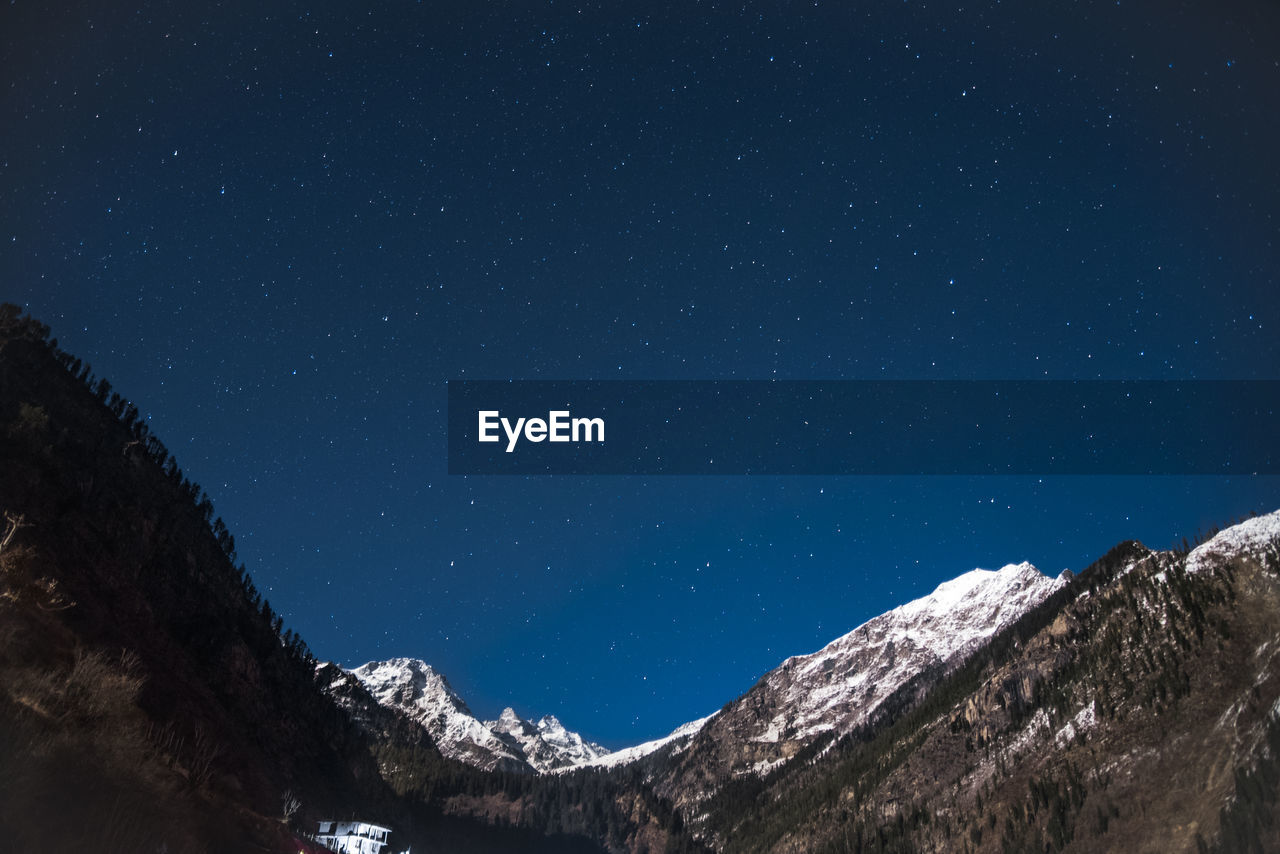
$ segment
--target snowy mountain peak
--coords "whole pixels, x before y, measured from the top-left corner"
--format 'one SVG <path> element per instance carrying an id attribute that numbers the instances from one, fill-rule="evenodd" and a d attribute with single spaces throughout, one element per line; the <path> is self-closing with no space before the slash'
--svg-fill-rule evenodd
<path id="1" fill-rule="evenodd" d="M 760 744 L 800 743 L 828 731 L 844 732 L 868 721 L 879 705 L 916 674 L 948 669 L 1066 582 L 1064 578 L 1048 578 L 1027 562 L 1006 565 L 998 570 L 975 569 L 938 585 L 930 594 L 907 603 L 870 620 L 815 653 L 790 658 L 765 676 L 749 695 L 760 695 L 752 701 L 754 721 L 739 726 L 739 732 L 752 742 Z M 755 770 L 765 771 L 775 760 L 761 760 Z M 718 725 L 732 726 L 727 716 Z"/>
<path id="2" fill-rule="evenodd" d="M 1064 579 L 1045 576 L 1029 562 L 1005 565 L 999 570 L 975 569 L 938 585 L 930 594 L 904 604 L 866 622 L 815 653 L 791 658 L 783 665 L 808 664 L 824 661 L 833 655 L 888 639 L 895 639 L 926 647 L 940 659 L 945 659 L 976 641 L 990 636 L 1065 583 Z"/>
<path id="3" fill-rule="evenodd" d="M 369 662 L 350 671 L 377 697 L 380 691 L 394 693 L 404 696 L 412 702 L 414 697 L 435 696 L 445 698 L 454 706 L 469 713 L 465 702 L 452 688 L 445 677 L 421 660 L 409 658 L 394 658 L 383 662 Z"/>
<path id="4" fill-rule="evenodd" d="M 1039 588 L 1046 582 L 1053 583 L 1028 561 L 1016 564 L 1008 564 L 998 570 L 974 569 L 955 578 L 939 584 L 932 593 L 897 608 L 890 612 L 912 617 L 929 613 L 944 613 L 962 609 L 981 608 L 986 603 L 995 603 L 1008 594 L 1032 588 Z"/>
<path id="5" fill-rule="evenodd" d="M 417 659 L 396 658 L 381 662 L 370 662 L 351 670 L 381 705 L 401 709 L 426 728 L 443 754 L 488 769 L 515 770 L 528 767 L 523 757 L 473 716 L 466 704 L 442 676 L 429 665 Z"/>
<path id="6" fill-rule="evenodd" d="M 556 718 L 548 715 L 535 724 L 521 718 L 511 706 L 504 709 L 497 720 L 483 723 L 476 718 L 462 699 L 451 687 L 443 675 L 421 660 L 409 658 L 394 658 L 381 662 L 369 662 L 350 671 L 380 704 L 404 711 L 426 728 L 444 755 L 487 769 L 545 771 L 589 761 L 609 753 L 604 747 L 584 741 L 578 734 L 566 730 Z"/>
<path id="7" fill-rule="evenodd" d="M 1208 567 L 1245 554 L 1264 561 L 1280 561 L 1280 509 L 1271 513 L 1253 518 L 1223 530 L 1206 542 L 1191 551 L 1187 558 L 1186 567 L 1187 572 L 1198 572 Z"/>
<path id="8" fill-rule="evenodd" d="M 512 708 L 506 708 L 497 720 L 485 723 L 491 730 L 521 752 L 531 766 L 541 772 L 576 766 L 600 758 L 610 752 L 600 745 L 585 741 L 579 734 L 567 730 L 556 717 L 549 715 L 544 716 L 534 723 L 519 717 Z"/>

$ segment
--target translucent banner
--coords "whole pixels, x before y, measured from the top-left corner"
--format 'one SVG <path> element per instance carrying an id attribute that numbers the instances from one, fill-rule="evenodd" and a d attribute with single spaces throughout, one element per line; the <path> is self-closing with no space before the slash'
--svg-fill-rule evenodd
<path id="1" fill-rule="evenodd" d="M 1279 474 L 1276 436 L 1280 436 L 1280 381 L 520 381 L 453 381 L 448 386 L 448 461 L 450 474 L 779 475 Z"/>

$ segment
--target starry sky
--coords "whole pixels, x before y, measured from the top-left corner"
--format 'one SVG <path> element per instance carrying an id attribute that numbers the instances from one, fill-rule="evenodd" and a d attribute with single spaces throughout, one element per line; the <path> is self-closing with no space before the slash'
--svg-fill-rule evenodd
<path id="1" fill-rule="evenodd" d="M 1280 8 L 1271 2 L 877 3 L 141 3 L 11 2 L 0 10 L 0 298 L 22 304 L 141 410 L 188 475 L 207 489 L 257 584 L 319 657 L 350 665 L 398 655 L 421 657 L 443 671 L 479 716 L 550 714 L 612 748 L 655 737 L 723 705 L 787 655 L 806 652 L 969 568 L 1029 560 L 1048 572 L 1081 568 L 1122 538 L 1162 548 L 1244 514 L 1280 508 L 1280 477 L 460 477 L 446 474 L 445 382 L 460 379 L 1280 379 Z"/>

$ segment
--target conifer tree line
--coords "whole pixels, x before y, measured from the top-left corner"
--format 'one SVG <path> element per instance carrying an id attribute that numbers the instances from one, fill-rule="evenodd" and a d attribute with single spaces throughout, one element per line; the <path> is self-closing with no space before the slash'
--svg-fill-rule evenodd
<path id="1" fill-rule="evenodd" d="M 242 587 L 247 599 L 262 616 L 291 658 L 311 669 L 318 662 L 301 636 L 283 627 L 283 617 L 273 611 L 269 602 L 260 593 L 243 563 L 238 563 L 234 538 L 221 517 L 215 517 L 212 499 L 200 485 L 185 476 L 178 464 L 159 437 L 152 435 L 138 407 L 115 391 L 107 379 L 95 377 L 90 364 L 61 349 L 49 326 L 26 313 L 17 305 L 4 303 L 0 305 L 0 338 L 23 339 L 42 345 L 49 350 L 56 362 L 103 404 L 128 431 L 132 438 L 122 451 L 125 455 L 153 463 L 194 507 L 220 548 L 228 567 Z"/>

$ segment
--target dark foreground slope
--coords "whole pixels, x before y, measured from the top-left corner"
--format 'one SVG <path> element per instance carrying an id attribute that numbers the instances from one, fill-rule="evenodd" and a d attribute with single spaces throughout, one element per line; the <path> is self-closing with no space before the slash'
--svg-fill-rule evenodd
<path id="1" fill-rule="evenodd" d="M 45 342 L 46 328 L 8 308 L 0 314 L 0 667 L 0 825 L 6 845 L 17 851 L 294 850 L 288 819 L 297 828 L 320 816 L 356 814 L 410 828 L 415 818 L 381 777 L 367 739 L 314 683 L 314 661 L 234 562 L 234 543 L 205 498 L 136 419 L 136 411 Z"/>
<path id="2" fill-rule="evenodd" d="M 321 669 L 300 637 L 289 631 L 235 560 L 234 541 L 200 488 L 185 478 L 158 438 L 150 435 L 135 408 L 48 339 L 47 327 L 8 306 L 0 307 L 0 851 L 109 852 L 299 851 L 299 835 L 321 818 L 360 818 L 393 826 L 392 848 L 428 852 L 594 851 L 680 848 L 675 818 L 637 782 L 591 774 L 544 778 L 488 774 L 442 757 L 424 728 L 393 710 L 381 709 L 357 683 L 331 697 L 335 673 Z"/>
<path id="3" fill-rule="evenodd" d="M 400 817 L 359 732 L 313 683 L 313 662 L 304 644 L 281 627 L 281 622 L 234 561 L 234 544 L 219 519 L 211 525 L 211 506 L 136 419 L 136 411 L 43 340 L 47 330 L 8 307 L 0 315 L 0 510 L 5 538 L 0 561 L 0 823 L 16 850 L 210 850 L 272 850 L 289 842 L 285 813 L 298 820 L 354 807 Z"/>

